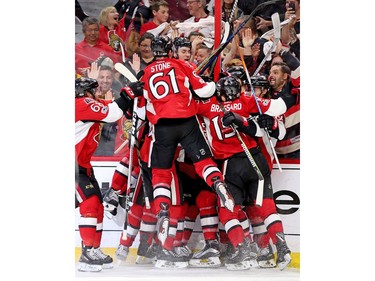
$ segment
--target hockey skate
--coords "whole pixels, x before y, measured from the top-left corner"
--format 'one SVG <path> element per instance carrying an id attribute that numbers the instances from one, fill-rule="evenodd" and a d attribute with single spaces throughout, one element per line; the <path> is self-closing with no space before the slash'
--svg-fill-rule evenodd
<path id="1" fill-rule="evenodd" d="M 104 269 L 109 269 L 113 268 L 113 261 L 112 257 L 103 253 L 100 248 L 94 248 L 93 250 L 95 255 L 101 260 L 103 264 L 102 267 Z"/>
<path id="2" fill-rule="evenodd" d="M 119 204 L 119 195 L 120 191 L 117 191 L 112 188 L 109 188 L 103 197 L 103 203 L 104 209 L 106 216 L 110 219 L 112 219 L 112 217 L 117 215 L 117 208 Z"/>
<path id="3" fill-rule="evenodd" d="M 291 258 L 290 254 L 291 252 L 286 243 L 286 241 L 283 233 L 281 232 L 277 233 L 276 234 L 277 240 L 278 240 L 276 244 L 277 254 L 277 259 L 276 261 L 277 265 L 281 271 L 282 270 L 285 269 L 291 262 L 292 259 Z"/>
<path id="4" fill-rule="evenodd" d="M 249 256 L 250 252 L 248 247 L 243 243 L 241 243 L 237 245 L 237 246 L 233 251 L 233 252 L 228 255 L 225 261 L 225 265 L 227 270 L 231 271 L 246 270 L 250 269 L 251 267 Z"/>
<path id="5" fill-rule="evenodd" d="M 98 258 L 94 251 L 94 248 L 82 247 L 82 253 L 79 260 L 77 267 L 78 272 L 79 271 L 86 272 L 99 272 L 101 271 L 103 267 L 102 268 L 103 263 L 101 259 Z"/>
<path id="6" fill-rule="evenodd" d="M 200 267 L 204 268 L 211 267 L 219 267 L 221 266 L 220 255 L 220 249 L 219 242 L 216 240 L 207 240 L 209 241 L 205 241 L 205 247 L 197 252 L 194 253 L 192 257 L 189 261 L 189 265 L 193 267 Z"/>
<path id="7" fill-rule="evenodd" d="M 234 206 L 234 200 L 230 193 L 228 191 L 224 182 L 218 179 L 218 180 L 215 181 L 213 185 L 213 188 L 217 194 L 220 198 L 221 201 L 224 205 L 229 211 L 233 212 Z"/>
<path id="8" fill-rule="evenodd" d="M 260 267 L 258 261 L 257 262 L 258 252 L 258 247 L 256 243 L 255 242 L 251 242 L 249 237 L 245 237 L 247 238 L 244 238 L 244 243 L 247 248 L 248 252 L 248 259 L 250 264 L 250 268 L 258 268 Z"/>
<path id="9" fill-rule="evenodd" d="M 269 243 L 268 246 L 264 248 L 260 249 L 259 254 L 257 259 L 258 263 L 261 268 L 272 268 L 276 267 L 275 259 L 274 256 L 273 252 L 272 247 Z"/>
<path id="10" fill-rule="evenodd" d="M 185 261 L 188 262 L 192 255 L 192 251 L 190 249 L 187 245 L 183 245 L 181 246 L 177 246 L 173 248 L 173 250 L 177 257 L 179 257 Z"/>
<path id="11" fill-rule="evenodd" d="M 172 250 L 168 250 L 163 248 L 158 252 L 157 256 L 157 260 L 155 264 L 156 269 L 157 268 L 164 268 L 168 269 L 175 268 L 184 268 L 188 267 L 188 263 L 185 259 L 185 257 L 180 256 Z"/>
<path id="12" fill-rule="evenodd" d="M 116 256 L 118 265 L 122 263 L 121 262 L 125 261 L 129 252 L 129 247 L 120 244 L 117 249 L 115 253 L 116 253 Z"/>
<path id="13" fill-rule="evenodd" d="M 155 263 L 156 261 L 156 257 L 158 245 L 154 244 L 149 245 L 146 240 L 141 240 L 137 251 L 137 257 L 135 263 L 138 264 L 148 264 Z"/>

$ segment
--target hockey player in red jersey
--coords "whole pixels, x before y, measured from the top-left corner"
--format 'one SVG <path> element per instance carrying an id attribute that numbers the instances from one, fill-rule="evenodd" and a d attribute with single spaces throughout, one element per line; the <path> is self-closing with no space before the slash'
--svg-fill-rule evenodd
<path id="1" fill-rule="evenodd" d="M 78 263 L 77 269 L 80 271 L 100 271 L 104 268 L 111 268 L 113 260 L 110 256 L 106 255 L 101 251 L 100 247 L 103 225 L 103 214 L 102 195 L 92 167 L 90 161 L 92 156 L 98 145 L 100 137 L 100 123 L 105 122 L 114 122 L 121 118 L 124 113 L 132 106 L 134 96 L 140 94 L 141 83 L 134 83 L 122 89 L 121 97 L 111 102 L 103 100 L 96 100 L 94 95 L 95 90 L 98 86 L 98 82 L 94 79 L 81 77 L 75 80 L 75 147 L 77 171 L 76 180 L 75 195 L 76 207 L 79 207 L 80 216 L 79 227 L 79 231 L 82 241 L 82 253 Z"/>
<path id="2" fill-rule="evenodd" d="M 129 172 L 129 158 L 130 153 L 120 161 L 113 176 L 111 187 L 103 198 L 104 202 L 105 210 L 115 215 L 117 211 L 117 207 L 121 201 L 119 195 L 124 193 L 131 196 L 131 206 L 127 214 L 128 220 L 124 222 L 127 224 L 120 239 L 120 243 L 116 252 L 117 260 L 122 261 L 126 259 L 130 248 L 139 232 L 140 243 L 138 247 L 137 258 L 136 263 L 151 263 L 158 249 L 158 239 L 155 244 L 153 242 L 156 230 L 156 214 L 154 206 L 158 206 L 161 203 L 166 203 L 166 197 L 164 192 L 160 189 L 154 194 L 151 182 L 152 174 L 152 169 L 148 166 L 150 151 L 150 147 L 152 139 L 149 133 L 149 125 L 145 117 L 145 100 L 142 96 L 138 100 L 137 114 L 139 126 L 135 133 L 137 141 L 133 151 L 133 159 L 132 180 L 137 183 L 132 185 L 136 189 L 129 190 L 127 184 Z M 165 238 L 165 245 L 172 249 L 169 253 L 174 257 L 173 264 L 169 262 L 168 267 L 184 267 L 188 266 L 187 259 L 186 248 L 182 249 L 181 245 L 176 243 L 178 221 L 181 214 L 181 209 L 183 197 L 182 190 L 174 164 L 171 169 L 173 176 L 170 193 L 167 197 L 170 211 L 170 221 Z M 150 210 L 145 205 L 144 192 L 146 192 L 150 202 Z M 155 267 L 167 267 L 163 262 L 156 261 Z M 175 156 L 177 157 L 179 149 L 177 149 Z M 135 151 L 139 149 L 139 155 Z"/>
<path id="3" fill-rule="evenodd" d="M 198 102 L 198 114 L 202 116 L 206 124 L 206 129 L 215 159 L 224 159 L 223 172 L 228 187 L 235 200 L 235 212 L 228 212 L 225 208 L 219 207 L 219 221 L 224 225 L 232 245 L 234 249 L 226 259 L 225 264 L 228 270 L 236 270 L 247 269 L 256 264 L 249 260 L 249 255 L 253 253 L 254 246 L 250 242 L 250 237 L 246 237 L 240 222 L 242 218 L 242 206 L 247 200 L 254 204 L 258 185 L 258 176 L 241 145 L 246 145 L 264 178 L 264 198 L 272 198 L 272 187 L 269 167 L 254 138 L 248 135 L 261 136 L 259 124 L 241 116 L 249 116 L 253 114 L 258 114 L 257 102 L 263 112 L 271 116 L 277 116 L 285 112 L 296 100 L 291 96 L 285 96 L 277 100 L 259 99 L 241 93 L 241 83 L 236 77 L 230 76 L 219 79 L 217 83 L 219 101 L 215 98 Z M 278 249 L 278 262 L 290 262 L 290 252 L 286 245 L 282 228 L 276 228 L 271 237 Z M 275 210 L 265 207 L 263 215 L 264 219 L 273 214 Z M 236 126 L 238 131 L 247 133 L 241 134 L 242 144 L 230 125 Z M 267 205 L 264 199 L 262 205 Z"/>
<path id="4" fill-rule="evenodd" d="M 177 145 L 180 144 L 193 162 L 197 174 L 205 180 L 207 184 L 215 190 L 219 196 L 222 203 L 229 211 L 233 210 L 234 205 L 232 196 L 227 191 L 222 174 L 212 159 L 211 151 L 201 131 L 196 118 L 197 108 L 193 98 L 193 92 L 200 97 L 209 97 L 215 93 L 215 82 L 207 83 L 196 74 L 189 63 L 170 58 L 171 54 L 172 43 L 168 37 L 159 36 L 154 38 L 150 44 L 156 60 L 144 69 L 144 75 L 141 80 L 145 83 L 144 88 L 144 96 L 147 100 L 146 111 L 151 128 L 153 140 L 151 153 L 152 182 L 154 193 L 162 193 L 168 197 L 172 180 L 171 169 Z M 158 216 L 158 225 L 168 227 L 169 211 L 169 199 L 155 206 Z M 164 247 L 158 255 L 158 260 L 168 261 L 170 257 L 169 253 L 170 249 Z"/>

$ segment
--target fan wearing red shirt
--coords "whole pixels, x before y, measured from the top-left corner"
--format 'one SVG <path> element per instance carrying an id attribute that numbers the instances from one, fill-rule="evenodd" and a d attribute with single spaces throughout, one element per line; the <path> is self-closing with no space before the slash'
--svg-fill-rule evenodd
<path id="1" fill-rule="evenodd" d="M 160 25 L 167 22 L 169 17 L 169 6 L 167 2 L 163 0 L 159 1 L 156 1 L 151 4 L 150 8 L 152 12 L 153 16 L 152 20 L 142 25 L 140 29 L 140 35 L 142 36 L 144 33 L 156 28 Z M 164 29 L 159 35 L 163 35 L 167 34 L 170 29 L 170 25 L 168 23 Z"/>
<path id="2" fill-rule="evenodd" d="M 111 47 L 116 54 L 122 55 L 121 48 L 121 44 L 124 49 L 125 53 L 124 43 L 125 37 L 124 16 L 120 21 L 119 14 L 116 8 L 112 6 L 110 6 L 102 9 L 99 15 L 100 27 L 99 35 L 99 39 Z"/>
<path id="3" fill-rule="evenodd" d="M 75 71 L 77 76 L 87 76 L 87 73 L 90 69 L 90 64 L 95 61 L 105 56 L 110 58 L 114 63 L 118 62 L 121 57 L 120 57 L 114 53 L 112 48 L 103 42 L 99 38 L 99 33 L 100 27 L 98 19 L 92 17 L 88 17 L 83 20 L 82 25 L 82 30 L 84 35 L 84 39 L 80 42 L 75 45 Z"/>

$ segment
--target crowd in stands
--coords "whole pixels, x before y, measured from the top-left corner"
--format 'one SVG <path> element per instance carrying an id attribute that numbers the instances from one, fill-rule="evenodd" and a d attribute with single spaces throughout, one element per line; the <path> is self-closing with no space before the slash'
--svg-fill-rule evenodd
<path id="1" fill-rule="evenodd" d="M 116 63 L 123 63 L 135 75 L 152 61 L 153 57 L 150 46 L 152 36 L 167 35 L 173 39 L 177 37 L 187 37 L 192 43 L 190 61 L 197 66 L 207 58 L 215 47 L 213 43 L 214 33 L 214 1 L 201 0 L 195 1 L 190 0 L 172 1 L 163 0 L 137 1 L 120 0 L 112 6 L 104 7 L 96 17 L 89 17 L 76 0 L 76 16 L 82 21 L 83 41 L 76 44 L 76 75 L 97 78 L 92 72 L 93 62 L 98 62 L 99 67 L 112 68 L 113 78 L 108 80 L 107 86 L 115 95 L 129 80 L 114 69 Z M 270 67 L 273 61 L 281 60 L 287 63 L 292 72 L 291 76 L 294 84 L 299 87 L 300 23 L 300 12 L 299 1 L 293 0 L 287 0 L 268 5 L 256 12 L 253 16 L 222 52 L 221 61 L 221 71 L 225 72 L 231 65 L 242 65 L 240 52 L 251 77 L 264 58 L 266 48 L 273 39 L 273 28 L 271 18 L 272 14 L 278 12 L 282 26 L 281 39 L 277 49 L 266 62 L 258 74 L 268 76 Z M 276 150 L 280 158 L 299 159 L 299 104 L 286 113 L 287 133 L 284 139 L 276 145 Z M 231 33 L 235 30 L 259 4 L 267 1 L 221 0 L 222 24 L 229 21 Z M 95 156 L 113 156 L 116 150 L 124 140 L 121 121 L 117 126 L 113 126 L 111 130 L 104 130 L 104 138 L 100 141 L 111 143 L 101 144 Z M 203 75 L 213 77 L 213 72 L 209 68 Z M 294 9 L 289 8 L 289 3 L 294 4 Z M 122 156 L 123 151 L 114 155 Z M 98 90 L 103 89 L 102 82 Z"/>

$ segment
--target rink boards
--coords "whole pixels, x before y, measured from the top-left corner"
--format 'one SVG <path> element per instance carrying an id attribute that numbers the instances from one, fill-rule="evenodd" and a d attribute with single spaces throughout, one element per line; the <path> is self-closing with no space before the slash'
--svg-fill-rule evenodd
<path id="1" fill-rule="evenodd" d="M 272 182 L 277 209 L 283 222 L 284 230 L 288 244 L 292 252 L 293 260 L 292 267 L 299 267 L 300 239 L 300 164 L 281 164 L 282 173 L 275 164 L 272 174 Z M 109 254 L 114 253 L 115 249 L 118 245 L 123 226 L 124 216 L 124 212 L 122 208 L 118 208 L 118 214 L 111 219 L 105 217 L 103 223 L 103 227 L 102 248 L 106 249 Z M 110 184 L 115 169 L 118 162 L 106 161 L 93 161 L 92 164 L 94 168 L 95 174 L 101 188 L 108 188 Z M 199 242 L 202 238 L 201 228 L 198 219 L 190 243 L 191 249 L 196 249 L 202 246 Z M 79 257 L 81 241 L 78 230 L 78 224 L 79 212 L 76 208 L 75 229 L 76 260 Z M 134 249 L 130 252 L 135 254 L 139 243 L 138 236 L 132 246 Z"/>

